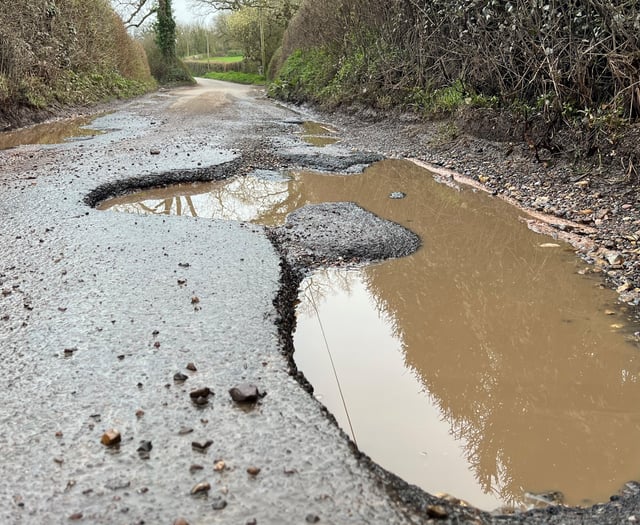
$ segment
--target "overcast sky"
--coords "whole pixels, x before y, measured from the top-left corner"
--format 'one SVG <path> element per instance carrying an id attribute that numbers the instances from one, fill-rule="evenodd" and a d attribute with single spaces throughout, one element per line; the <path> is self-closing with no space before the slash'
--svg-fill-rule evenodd
<path id="1" fill-rule="evenodd" d="M 205 23 L 211 19 L 211 16 L 203 17 L 192 5 L 191 0 L 173 0 L 172 5 L 175 20 L 179 24 L 185 24 L 199 22 L 203 22 Z"/>

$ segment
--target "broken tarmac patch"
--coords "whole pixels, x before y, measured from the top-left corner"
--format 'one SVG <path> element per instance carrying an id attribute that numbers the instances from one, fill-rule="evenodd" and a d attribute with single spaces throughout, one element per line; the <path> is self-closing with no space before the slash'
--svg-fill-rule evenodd
<path id="1" fill-rule="evenodd" d="M 416 234 L 396 223 L 383 219 L 351 202 L 338 202 L 305 206 L 293 212 L 287 217 L 285 225 L 271 230 L 270 237 L 280 252 L 290 265 L 297 268 L 312 268 L 324 265 L 367 262 L 409 255 L 417 250 L 422 243 Z"/>

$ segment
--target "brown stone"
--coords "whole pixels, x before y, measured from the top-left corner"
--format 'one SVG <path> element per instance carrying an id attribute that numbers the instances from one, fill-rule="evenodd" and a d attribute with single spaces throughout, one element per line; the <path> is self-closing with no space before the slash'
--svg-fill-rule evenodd
<path id="1" fill-rule="evenodd" d="M 121 439 L 121 435 L 119 431 L 115 429 L 108 429 L 103 435 L 101 439 L 101 443 L 107 447 L 111 447 L 116 445 L 120 443 Z"/>

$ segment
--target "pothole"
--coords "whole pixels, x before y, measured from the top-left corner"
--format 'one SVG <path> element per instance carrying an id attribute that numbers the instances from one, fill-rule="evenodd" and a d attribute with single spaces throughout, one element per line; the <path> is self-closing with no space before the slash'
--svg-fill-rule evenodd
<path id="1" fill-rule="evenodd" d="M 21 145 L 36 144 L 58 144 L 66 141 L 87 139 L 106 132 L 102 130 L 91 129 L 90 124 L 99 117 L 96 116 L 68 119 L 34 125 L 26 128 L 0 133 L 0 150 L 17 147 Z"/>
<path id="2" fill-rule="evenodd" d="M 585 506 L 605 501 L 638 475 L 640 428 L 640 355 L 635 334 L 640 328 L 617 302 L 614 292 L 602 289 L 597 278 L 582 274 L 585 267 L 570 247 L 528 230 L 519 219 L 521 212 L 498 200 L 470 190 L 458 191 L 435 182 L 427 171 L 405 161 L 383 161 L 367 169 L 364 174 L 344 176 L 307 172 L 280 173 L 267 171 L 207 185 L 190 185 L 150 191 L 105 203 L 103 208 L 139 213 L 178 214 L 283 225 L 288 213 L 308 204 L 347 200 L 419 234 L 424 245 L 414 255 L 364 267 L 349 267 L 315 270 L 301 285 L 295 336 L 295 361 L 315 389 L 316 394 L 363 451 L 388 470 L 432 493 L 447 493 L 486 510 L 508 507 L 520 509 L 555 503 Z M 320 226 L 304 235 L 322 239 L 325 230 Z M 395 191 L 404 194 L 403 199 L 391 199 Z"/>
<path id="3" fill-rule="evenodd" d="M 338 142 L 337 131 L 331 126 L 317 122 L 310 121 L 306 121 L 302 123 L 303 130 L 302 135 L 302 139 L 310 145 L 318 147 L 323 147 L 334 144 Z"/>

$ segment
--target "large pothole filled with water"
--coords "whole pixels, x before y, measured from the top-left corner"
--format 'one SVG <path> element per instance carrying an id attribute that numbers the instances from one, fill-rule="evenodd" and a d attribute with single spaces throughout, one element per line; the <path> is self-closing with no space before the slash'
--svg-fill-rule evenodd
<path id="1" fill-rule="evenodd" d="M 383 161 L 360 174 L 344 176 L 301 171 L 285 173 L 263 171 L 225 181 L 152 190 L 102 203 L 101 208 L 145 214 L 174 214 L 256 222 L 270 226 L 282 225 L 289 213 L 307 204 L 350 200 L 381 217 L 403 225 L 420 235 L 423 245 L 414 255 L 362 267 L 327 268 L 314 271 L 301 283 L 295 335 L 295 361 L 315 389 L 315 393 L 362 450 L 382 466 L 431 493 L 448 493 L 486 510 L 504 507 L 526 508 L 542 502 L 584 506 L 607 500 L 628 481 L 640 478 L 640 360 L 635 333 L 640 327 L 626 315 L 614 292 L 603 287 L 597 277 L 585 275 L 585 265 L 568 246 L 531 231 L 519 218 L 522 212 L 485 194 L 456 190 L 436 182 L 429 172 L 407 161 Z"/>

